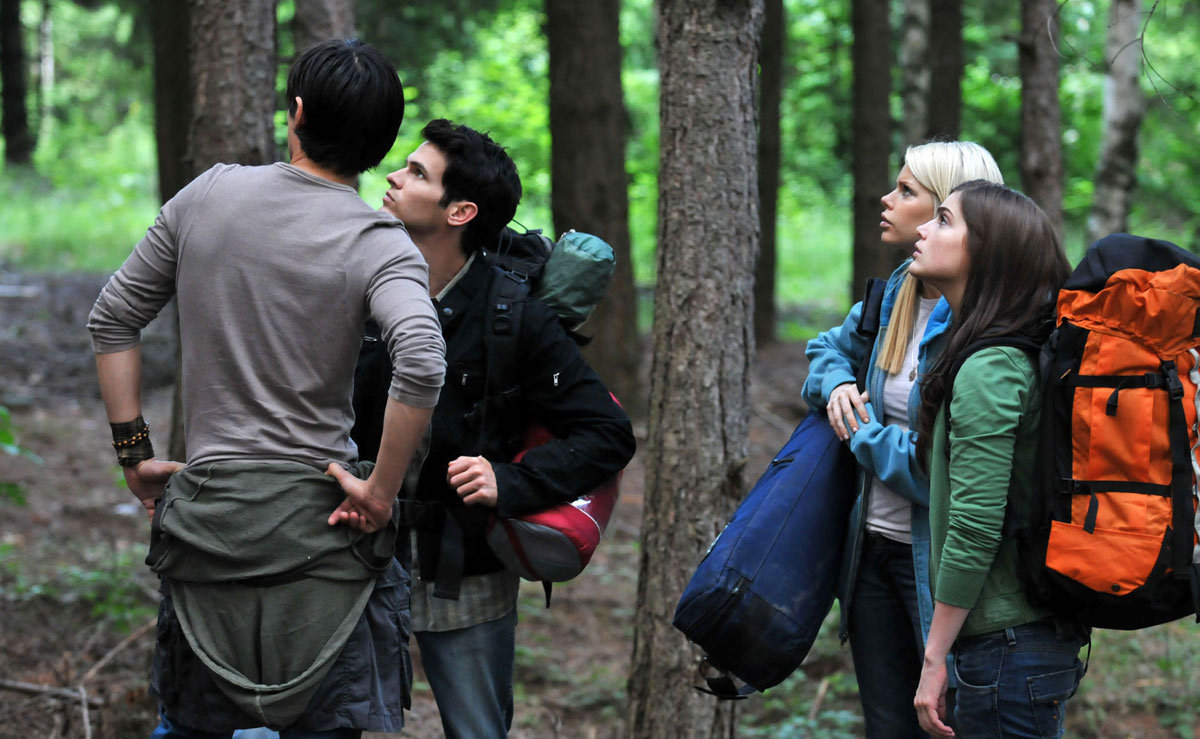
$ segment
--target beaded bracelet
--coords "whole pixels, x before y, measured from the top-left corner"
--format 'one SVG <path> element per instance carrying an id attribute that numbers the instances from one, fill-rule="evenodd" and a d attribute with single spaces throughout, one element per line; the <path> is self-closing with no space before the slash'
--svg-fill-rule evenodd
<path id="1" fill-rule="evenodd" d="M 141 416 L 129 422 L 110 424 L 113 436 L 112 444 L 117 453 L 118 464 L 124 467 L 135 466 L 141 462 L 154 457 L 154 452 L 149 435 L 149 427 Z"/>

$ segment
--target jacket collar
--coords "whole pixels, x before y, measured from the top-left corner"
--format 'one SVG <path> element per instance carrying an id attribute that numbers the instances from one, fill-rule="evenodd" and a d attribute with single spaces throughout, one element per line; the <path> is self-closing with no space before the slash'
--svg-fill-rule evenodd
<path id="1" fill-rule="evenodd" d="M 488 262 L 481 254 L 477 254 L 464 273 L 457 277 L 455 282 L 440 300 L 434 298 L 434 303 L 444 332 L 458 322 L 479 294 L 486 291 L 490 282 L 489 278 L 492 268 Z"/>

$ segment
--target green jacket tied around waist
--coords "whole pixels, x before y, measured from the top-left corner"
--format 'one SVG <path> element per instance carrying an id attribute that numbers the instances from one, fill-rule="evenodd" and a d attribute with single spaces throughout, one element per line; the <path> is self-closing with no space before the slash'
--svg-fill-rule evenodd
<path id="1" fill-rule="evenodd" d="M 184 469 L 173 475 L 155 513 L 147 565 L 170 583 L 172 596 L 187 641 L 231 700 L 270 727 L 286 727 L 300 715 L 344 644 L 371 594 L 377 575 L 385 569 L 393 556 L 397 520 L 370 536 L 344 525 L 329 526 L 326 519 L 345 497 L 335 480 L 310 466 L 297 463 L 218 462 Z M 351 466 L 351 473 L 364 478 L 371 471 L 371 462 Z"/>

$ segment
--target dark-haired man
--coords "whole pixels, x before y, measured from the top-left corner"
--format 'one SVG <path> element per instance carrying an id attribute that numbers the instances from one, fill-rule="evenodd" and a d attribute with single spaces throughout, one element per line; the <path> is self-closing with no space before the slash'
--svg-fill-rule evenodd
<path id="1" fill-rule="evenodd" d="M 444 377 L 444 344 L 428 293 L 428 268 L 399 222 L 366 206 L 351 185 L 359 173 L 377 164 L 393 143 L 403 115 L 403 91 L 393 66 L 375 50 L 357 41 L 331 41 L 308 50 L 295 61 L 287 83 L 289 162 L 257 167 L 218 165 L 198 177 L 163 207 L 156 222 L 101 293 L 89 319 L 103 398 L 128 486 L 152 516 L 152 541 L 147 563 L 164 579 L 151 688 L 162 704 L 156 737 L 227 737 L 236 728 L 266 725 L 283 729 L 283 737 L 358 737 L 359 730 L 398 731 L 407 694 L 407 576 L 394 560 L 394 500 L 415 447 L 426 429 Z M 186 466 L 156 460 L 141 412 L 139 331 L 175 295 L 180 319 Z M 364 467 L 350 438 L 352 377 L 367 316 L 378 322 L 392 362 L 377 464 Z"/>
<path id="2" fill-rule="evenodd" d="M 550 308 L 531 298 L 525 307 L 516 343 L 514 386 L 491 390 L 484 333 L 491 318 L 489 298 L 494 280 L 505 279 L 480 251 L 496 246 L 502 228 L 513 218 L 522 189 L 514 163 L 488 135 L 438 119 L 423 128 L 424 142 L 407 158 L 406 167 L 391 174 L 382 207 L 403 221 L 430 266 L 430 286 L 447 344 L 447 381 L 434 413 L 429 450 L 415 490 L 405 489 L 419 500 L 413 525 L 413 623 L 423 665 L 448 737 L 497 737 L 506 735 L 513 717 L 512 687 L 518 580 L 492 553 L 485 539 L 489 515 L 514 516 L 580 498 L 628 464 L 636 446 L 628 417 L 613 400 Z M 366 455 L 379 435 L 371 409 L 379 407 L 379 390 L 371 382 L 356 383 L 356 439 Z M 519 464 L 511 462 L 531 421 L 542 424 L 557 438 L 527 452 Z"/>

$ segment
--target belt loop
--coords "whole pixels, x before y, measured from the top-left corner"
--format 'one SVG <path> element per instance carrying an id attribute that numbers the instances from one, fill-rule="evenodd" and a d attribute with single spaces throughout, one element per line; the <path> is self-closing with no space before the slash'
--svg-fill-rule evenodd
<path id="1" fill-rule="evenodd" d="M 1008 646 L 1011 647 L 1015 647 L 1017 643 L 1015 632 L 1012 627 L 1006 627 L 1004 631 Z"/>

